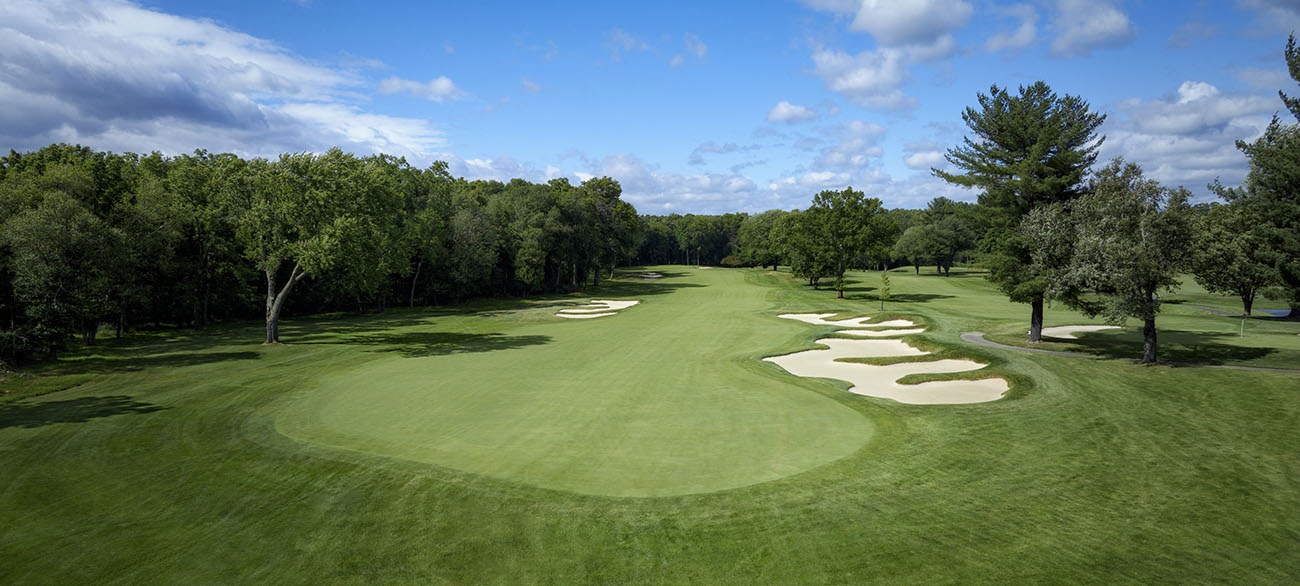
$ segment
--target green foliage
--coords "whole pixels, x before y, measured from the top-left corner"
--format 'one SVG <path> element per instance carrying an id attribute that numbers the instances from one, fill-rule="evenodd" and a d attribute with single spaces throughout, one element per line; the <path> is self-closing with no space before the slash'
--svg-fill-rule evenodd
<path id="1" fill-rule="evenodd" d="M 878 294 L 880 302 L 880 309 L 885 310 L 885 304 L 891 297 L 891 285 L 888 270 L 881 270 L 881 283 Z"/>
<path id="2" fill-rule="evenodd" d="M 1263 228 L 1268 220 L 1250 213 L 1254 210 L 1239 200 L 1232 204 L 1215 206 L 1205 215 L 1197 219 L 1191 267 L 1197 282 L 1210 292 L 1234 294 L 1241 299 L 1244 315 L 1249 315 L 1256 295 L 1262 290 L 1278 282 L 1277 270 L 1269 257 L 1267 232 Z"/>
<path id="3" fill-rule="evenodd" d="M 745 218 L 739 227 L 737 235 L 738 261 L 745 266 L 771 266 L 775 268 L 781 261 L 778 244 L 774 238 L 774 229 L 779 220 L 789 213 L 782 210 L 769 210 L 762 213 Z"/>
<path id="4" fill-rule="evenodd" d="M 1178 274 L 1187 265 L 1191 251 L 1193 224 L 1186 189 L 1165 189 L 1156 181 L 1144 178 L 1141 168 L 1117 158 L 1095 175 L 1089 193 L 1065 205 L 1044 206 L 1034 211 L 1024 225 L 1024 232 L 1032 236 L 1063 240 L 1062 234 L 1073 234 L 1074 241 L 1064 262 L 1056 255 L 1064 255 L 1067 248 L 1035 239 L 1034 265 L 1053 277 L 1047 293 L 1064 301 L 1090 317 L 1100 315 L 1111 323 L 1121 324 L 1127 317 L 1142 320 L 1148 330 L 1148 353 L 1144 361 L 1155 361 L 1154 319 L 1160 310 L 1160 292 L 1174 290 L 1179 283 Z M 1081 298 L 1075 292 L 1084 290 L 1098 293 L 1096 298 Z M 1072 230 L 1063 227 L 1067 223 L 1073 226 Z"/>
<path id="5" fill-rule="evenodd" d="M 981 243 L 990 278 L 1013 302 L 1032 303 L 1030 340 L 1038 342 L 1044 296 L 1051 283 L 1041 274 L 1029 270 L 1034 250 L 1017 229 L 1022 218 L 1036 208 L 1073 199 L 1082 193 L 1082 183 L 1105 137 L 1095 134 L 1107 116 L 1091 112 L 1088 102 L 1074 95 L 1059 96 L 1042 81 L 1020 87 L 1017 96 L 994 84 L 988 95 L 977 94 L 980 110 L 968 106 L 962 116 L 972 134 L 963 138 L 963 145 L 949 149 L 945 159 L 965 173 L 953 173 L 932 169 L 932 174 L 954 184 L 982 189 L 978 201 L 992 212 L 986 216 L 985 237 Z"/>
<path id="6" fill-rule="evenodd" d="M 863 193 L 848 187 L 841 191 L 823 191 L 815 195 L 799 226 L 809 232 L 809 252 L 818 258 L 815 264 L 836 278 L 835 286 L 839 297 L 843 297 L 844 274 L 863 256 L 879 254 L 893 237 L 892 227 L 883 216 L 880 199 L 866 198 Z"/>
<path id="7" fill-rule="evenodd" d="M 1300 124 L 1283 124 L 1275 115 L 1263 135 L 1251 143 L 1237 141 L 1236 146 L 1250 159 L 1250 168 L 1244 183 L 1239 189 L 1228 189 L 1217 183 L 1213 186 L 1221 196 L 1233 203 L 1248 209 L 1245 213 L 1260 221 L 1251 231 L 1263 242 L 1255 254 L 1260 262 L 1271 264 L 1281 285 L 1287 290 L 1293 310 L 1300 309 Z M 1284 55 L 1292 79 L 1300 83 L 1300 50 L 1293 35 L 1288 40 Z M 1300 101 L 1279 90 L 1280 96 L 1293 116 L 1300 121 Z"/>

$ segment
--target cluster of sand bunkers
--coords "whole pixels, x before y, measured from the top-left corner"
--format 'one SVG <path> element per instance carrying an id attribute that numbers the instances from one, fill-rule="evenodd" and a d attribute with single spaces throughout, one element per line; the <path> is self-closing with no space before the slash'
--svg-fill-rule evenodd
<path id="1" fill-rule="evenodd" d="M 591 303 L 578 307 L 559 310 L 555 315 L 559 317 L 574 319 L 587 319 L 603 317 L 614 315 L 620 310 L 636 305 L 640 301 L 632 300 L 603 300 L 593 299 Z"/>
<path id="2" fill-rule="evenodd" d="M 899 384 L 898 380 L 910 374 L 963 372 L 987 366 L 971 360 L 951 359 L 900 362 L 884 365 L 843 362 L 838 359 L 857 357 L 911 357 L 929 354 L 898 339 L 885 338 L 923 332 L 913 322 L 901 319 L 872 323 L 870 317 L 828 320 L 834 313 L 782 314 L 777 316 L 816 325 L 827 325 L 843 328 L 834 333 L 855 338 L 836 337 L 817 339 L 816 343 L 827 347 L 766 358 L 796 376 L 838 379 L 850 383 L 850 392 L 871 397 L 885 398 L 908 404 L 962 404 L 994 401 L 1002 397 L 1010 387 L 1003 378 L 936 381 L 913 384 Z"/>

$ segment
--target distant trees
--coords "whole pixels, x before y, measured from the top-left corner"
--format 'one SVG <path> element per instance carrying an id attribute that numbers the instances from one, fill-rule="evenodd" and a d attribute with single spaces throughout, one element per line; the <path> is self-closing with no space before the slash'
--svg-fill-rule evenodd
<path id="1" fill-rule="evenodd" d="M 334 149 L 324 154 L 289 154 L 272 161 L 201 152 L 178 156 L 118 154 L 65 145 L 0 157 L 0 359 L 56 352 L 75 334 L 90 345 L 104 323 L 120 331 L 140 325 L 202 326 L 214 319 L 264 317 L 267 343 L 278 342 L 281 315 L 368 306 L 382 311 L 391 297 L 411 304 L 478 296 L 573 290 L 630 260 L 642 238 L 641 222 L 616 181 L 602 176 L 575 187 L 562 180 L 544 183 L 453 180 L 442 162 L 421 170 L 389 155 L 359 157 Z M 725 236 L 707 238 L 704 255 L 735 240 Z M 731 216 L 727 225 L 738 226 L 743 216 Z"/>
<path id="2" fill-rule="evenodd" d="M 814 195 L 811 205 L 805 213 L 807 217 L 804 227 L 814 229 L 815 254 L 822 256 L 820 262 L 835 279 L 834 283 L 838 298 L 843 298 L 844 276 L 848 269 L 854 266 L 854 261 L 872 249 L 888 246 L 888 240 L 893 236 L 885 228 L 879 218 L 882 209 L 880 199 L 866 198 L 862 192 L 847 187 L 841 191 L 826 190 Z"/>
<path id="3" fill-rule="evenodd" d="M 737 235 L 737 255 L 742 263 L 751 266 L 771 266 L 774 271 L 781 259 L 779 242 L 774 239 L 774 229 L 776 224 L 789 213 L 781 210 L 769 210 L 762 213 L 746 217 L 740 224 Z"/>
<path id="4" fill-rule="evenodd" d="M 1028 213 L 1038 207 L 1075 198 L 1082 193 L 1084 176 L 1097 157 L 1097 150 L 1104 139 L 1095 133 L 1106 117 L 1091 111 L 1087 102 L 1076 96 L 1056 94 L 1042 81 L 1020 88 L 1016 96 L 994 84 L 988 95 L 978 94 L 979 109 L 968 107 L 962 116 L 971 133 L 963 139 L 963 144 L 948 150 L 946 160 L 965 173 L 953 173 L 932 169 L 934 175 L 957 185 L 981 188 L 979 203 L 997 212 L 990 230 L 995 234 L 986 259 L 991 279 L 1012 301 L 1031 304 L 1030 343 L 1041 342 L 1044 296 L 1049 284 L 1041 274 L 1025 270 L 1031 265 L 1032 246 L 1019 237 L 1017 226 Z"/>
<path id="5" fill-rule="evenodd" d="M 1250 315 L 1255 298 L 1260 291 L 1279 282 L 1276 270 L 1269 254 L 1267 236 L 1259 230 L 1264 220 L 1254 216 L 1248 207 L 1239 202 L 1227 205 L 1216 205 L 1197 221 L 1191 266 L 1191 270 L 1197 282 L 1210 292 L 1236 295 L 1242 302 L 1244 315 Z"/>
<path id="6" fill-rule="evenodd" d="M 967 217 L 970 205 L 953 201 L 943 197 L 938 197 L 931 201 L 927 209 L 912 217 L 912 225 L 905 230 L 892 247 L 893 256 L 913 265 L 918 275 L 921 264 L 934 264 L 946 277 L 961 254 L 970 250 L 975 245 L 976 235 Z"/>

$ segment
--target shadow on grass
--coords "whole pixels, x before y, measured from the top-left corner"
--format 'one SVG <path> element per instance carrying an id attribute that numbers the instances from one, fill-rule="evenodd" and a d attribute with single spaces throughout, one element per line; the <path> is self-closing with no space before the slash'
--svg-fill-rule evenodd
<path id="1" fill-rule="evenodd" d="M 0 429 L 13 427 L 34 428 L 59 423 L 81 423 L 93 419 L 125 414 L 151 413 L 164 409 L 155 405 L 134 400 L 126 396 L 96 396 L 66 400 L 34 403 L 18 402 L 0 404 Z"/>
<path id="2" fill-rule="evenodd" d="M 897 293 L 890 296 L 890 301 L 909 303 L 922 303 L 942 299 L 950 299 L 956 297 L 952 295 L 917 293 Z"/>
<path id="3" fill-rule="evenodd" d="M 356 336 L 340 339 L 338 343 L 373 346 L 375 352 L 395 352 L 407 357 L 422 357 L 469 353 L 487 352 L 520 348 L 548 343 L 553 339 L 549 336 L 537 335 L 509 336 L 497 333 L 476 334 L 449 332 L 401 332 Z"/>
<path id="4" fill-rule="evenodd" d="M 156 367 L 183 367 L 239 360 L 254 360 L 260 357 L 259 353 L 250 351 L 148 354 L 140 350 L 129 353 L 122 353 L 110 358 L 98 355 L 61 361 L 58 371 L 65 374 L 123 372 L 131 372 Z"/>
<path id="5" fill-rule="evenodd" d="M 1247 363 L 1265 358 L 1278 352 L 1275 348 L 1241 346 L 1226 343 L 1238 337 L 1231 334 L 1171 330 L 1157 332 L 1157 355 L 1159 361 L 1215 365 Z M 1122 333 L 1081 333 L 1078 340 L 1050 340 L 1050 344 L 1041 347 L 1048 349 L 1084 353 L 1098 356 L 1140 359 L 1143 353 L 1143 339 L 1139 328 L 1133 328 Z M 1025 338 L 1017 338 L 1013 343 L 1018 346 L 1026 346 Z"/>

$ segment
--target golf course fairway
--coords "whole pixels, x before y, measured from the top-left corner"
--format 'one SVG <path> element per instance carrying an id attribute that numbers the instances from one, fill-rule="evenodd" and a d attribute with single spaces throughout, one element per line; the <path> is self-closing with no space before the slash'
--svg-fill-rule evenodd
<path id="1" fill-rule="evenodd" d="M 1007 343 L 1023 343 L 1029 309 L 1007 300 L 977 269 L 955 268 L 950 276 L 891 271 L 892 296 L 881 313 L 876 272 L 850 272 L 843 299 L 779 270 L 638 266 L 575 294 L 354 314 L 291 316 L 282 326 L 283 345 L 263 345 L 264 325 L 257 321 L 139 332 L 71 352 L 11 379 L 0 404 L 0 584 L 306 584 L 682 584 L 752 586 L 758 584 L 1289 584 L 1300 574 L 1300 433 L 1300 374 L 1134 363 L 976 346 L 959 337 L 975 330 Z M 795 376 L 763 358 L 804 352 L 845 329 L 830 322 L 871 315 L 874 328 L 925 328 L 903 339 L 920 354 L 888 360 L 971 360 L 989 366 L 963 373 L 912 375 L 901 383 L 997 377 L 1010 385 L 1005 396 L 982 404 L 916 405 L 852 393 L 843 379 Z M 1282 368 L 1300 361 L 1300 322 L 1268 318 L 1243 321 L 1191 307 L 1233 303 L 1190 286 L 1168 297 L 1160 318 L 1162 354 L 1177 360 Z M 1125 327 L 1042 344 L 1053 349 L 1130 357 L 1142 350 L 1139 328 Z M 640 301 L 602 318 L 566 320 L 555 313 L 599 300 Z M 1045 326 L 1101 324 L 1053 306 Z M 827 324 L 798 323 L 779 314 L 827 314 Z"/>
<path id="2" fill-rule="evenodd" d="M 302 441 L 432 464 L 553 489 L 608 496 L 660 496 L 707 492 L 743 486 L 792 475 L 851 454 L 871 437 L 870 420 L 840 403 L 791 384 L 791 379 L 760 367 L 750 357 L 780 346 L 803 328 L 782 325 L 768 309 L 767 289 L 746 284 L 742 271 L 692 271 L 643 286 L 650 292 L 666 291 L 600 320 L 566 320 L 536 311 L 503 312 L 501 317 L 470 316 L 436 321 L 409 334 L 432 342 L 448 335 L 502 341 L 497 351 L 390 355 L 347 374 L 323 380 L 293 395 L 276 422 L 281 433 Z"/>

